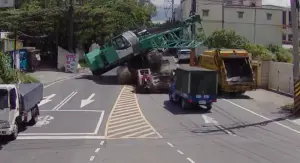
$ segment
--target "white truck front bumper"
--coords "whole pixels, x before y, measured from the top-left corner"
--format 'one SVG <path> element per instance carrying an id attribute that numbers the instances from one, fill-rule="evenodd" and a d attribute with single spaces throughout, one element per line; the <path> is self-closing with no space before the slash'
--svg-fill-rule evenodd
<path id="1" fill-rule="evenodd" d="M 2 136 L 7 135 L 11 135 L 13 130 L 11 128 L 8 128 L 4 129 L 0 129 L 0 135 Z"/>

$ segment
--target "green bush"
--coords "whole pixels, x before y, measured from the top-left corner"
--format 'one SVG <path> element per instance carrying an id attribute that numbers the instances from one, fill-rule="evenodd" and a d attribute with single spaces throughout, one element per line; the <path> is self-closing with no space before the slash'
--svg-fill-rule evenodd
<path id="1" fill-rule="evenodd" d="M 244 49 L 251 53 L 254 60 L 271 60 L 281 62 L 292 62 L 292 56 L 290 51 L 283 48 L 283 47 L 275 45 L 271 45 L 267 48 L 261 45 L 256 44 L 252 44 L 244 37 L 237 34 L 234 31 L 218 30 L 214 32 L 205 40 L 204 45 L 205 45 L 209 48 L 219 48 L 240 49 Z"/>
<path id="2" fill-rule="evenodd" d="M 208 47 L 209 48 L 228 48 L 243 49 L 249 42 L 245 37 L 238 35 L 233 31 L 219 30 L 218 30 L 214 32 L 205 40 L 204 45 Z"/>
<path id="3" fill-rule="evenodd" d="M 24 73 L 17 70 L 12 69 L 10 66 L 8 56 L 3 53 L 0 53 L 0 84 L 4 84 L 17 83 L 20 81 L 22 83 L 30 83 L 39 82 L 39 80 L 38 80 L 33 77 L 29 75 Z"/>
<path id="4" fill-rule="evenodd" d="M 255 60 L 273 60 L 274 58 L 269 50 L 264 47 L 265 46 L 254 44 L 249 44 L 245 45 L 244 49 L 245 49 L 250 53 L 252 54 L 252 58 Z"/>
<path id="5" fill-rule="evenodd" d="M 292 53 L 287 49 L 284 49 L 284 48 L 280 46 L 274 45 L 270 44 L 272 45 L 269 45 L 267 49 L 271 51 L 275 56 L 275 59 L 274 60 L 278 62 L 285 62 L 292 63 L 293 59 Z"/>
<path id="6" fill-rule="evenodd" d="M 86 59 L 83 59 L 79 60 L 79 63 L 81 67 L 89 67 L 86 61 L 84 60 Z"/>

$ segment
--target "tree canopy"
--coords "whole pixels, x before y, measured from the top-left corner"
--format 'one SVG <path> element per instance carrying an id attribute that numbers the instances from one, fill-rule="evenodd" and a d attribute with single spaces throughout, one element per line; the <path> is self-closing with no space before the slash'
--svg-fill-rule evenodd
<path id="1" fill-rule="evenodd" d="M 155 10 L 154 5 L 148 4 L 140 4 L 135 0 L 79 0 L 74 6 L 73 19 L 74 17 L 74 33 L 76 40 L 75 45 L 89 46 L 94 41 L 101 45 L 108 39 L 113 36 L 119 34 L 125 30 L 131 29 L 143 26 L 147 26 L 151 22 L 150 18 Z M 16 30 L 19 36 L 21 36 L 38 39 L 45 38 L 49 41 L 56 41 L 59 46 L 66 47 L 68 32 L 68 23 L 69 19 L 68 14 L 69 5 L 69 0 L 19 0 L 17 9 L 2 9 L 0 12 L 0 29 L 3 31 L 12 31 Z"/>

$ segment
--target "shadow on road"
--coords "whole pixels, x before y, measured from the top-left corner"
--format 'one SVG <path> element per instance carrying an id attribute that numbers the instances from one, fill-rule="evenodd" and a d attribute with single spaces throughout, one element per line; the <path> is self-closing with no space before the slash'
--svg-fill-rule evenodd
<path id="1" fill-rule="evenodd" d="M 0 150 L 4 149 L 3 148 L 3 146 L 7 145 L 10 141 L 6 138 L 8 137 L 0 137 Z"/>
<path id="2" fill-rule="evenodd" d="M 228 93 L 222 93 L 222 94 L 218 96 L 218 98 L 229 99 L 253 99 L 253 98 L 249 96 L 244 94 L 236 95 Z"/>
<path id="3" fill-rule="evenodd" d="M 286 116 L 288 117 L 282 117 L 273 119 L 260 122 L 255 123 L 245 124 L 244 122 L 241 124 L 236 124 L 236 123 L 233 125 L 229 127 L 228 127 L 221 125 L 223 127 L 220 127 L 216 126 L 216 129 L 209 129 L 207 130 L 199 129 L 191 131 L 191 132 L 196 133 L 209 133 L 218 132 L 226 130 L 230 130 L 229 131 L 236 129 L 240 129 L 250 127 L 258 127 L 265 126 L 273 122 L 278 122 L 283 121 L 290 118 L 290 116 Z"/>
<path id="4" fill-rule="evenodd" d="M 132 91 L 132 93 L 139 94 L 147 94 L 151 95 L 160 94 L 168 94 L 168 89 L 160 89 L 154 90 L 152 89 L 147 92 L 148 91 L 137 90 L 137 87 L 133 85 L 134 87 L 134 91 Z"/>
<path id="5" fill-rule="evenodd" d="M 206 112 L 204 111 L 200 108 L 193 108 L 185 110 L 180 108 L 180 104 L 172 103 L 169 101 L 164 101 L 164 108 L 170 112 L 175 115 L 184 114 L 201 114 L 212 113 L 210 112 Z"/>
<path id="6" fill-rule="evenodd" d="M 0 139 L 0 150 L 1 150 L 4 148 L 2 147 L 10 143 L 11 142 L 11 138 L 10 140 L 9 136 L 1 136 Z M 28 128 L 24 126 L 19 128 L 19 132 L 23 132 Z M 31 126 L 33 125 L 29 125 L 27 126 Z"/>
<path id="7" fill-rule="evenodd" d="M 105 85 L 119 85 L 118 82 L 117 76 L 115 75 L 105 75 L 99 76 L 87 75 L 83 75 L 81 76 L 74 79 L 76 79 L 81 80 L 79 79 L 91 80 L 95 82 L 96 84 Z"/>

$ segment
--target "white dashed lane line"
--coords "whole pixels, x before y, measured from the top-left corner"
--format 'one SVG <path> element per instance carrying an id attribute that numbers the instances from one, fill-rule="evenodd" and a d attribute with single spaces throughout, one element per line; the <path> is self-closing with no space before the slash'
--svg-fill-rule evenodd
<path id="1" fill-rule="evenodd" d="M 187 160 L 191 163 L 195 163 L 196 162 L 192 159 L 188 157 L 185 159 Z M 175 148 L 175 147 L 172 143 L 168 142 L 167 143 L 171 148 Z M 180 155 L 184 155 L 184 154 L 181 150 L 177 149 L 177 151 Z"/>
<path id="2" fill-rule="evenodd" d="M 90 156 L 89 160 L 90 162 L 94 161 L 95 157 L 95 155 L 91 155 L 93 156 Z M 102 148 L 99 147 L 95 149 L 94 153 L 97 154 L 100 150 Z M 104 141 L 101 141 L 100 144 L 101 147 L 104 143 Z"/>
<path id="3" fill-rule="evenodd" d="M 178 150 L 177 151 L 178 153 L 182 155 L 184 154 L 182 151 Z"/>
<path id="4" fill-rule="evenodd" d="M 96 156 L 91 156 L 90 159 L 90 161 L 93 161 L 95 157 Z"/>

